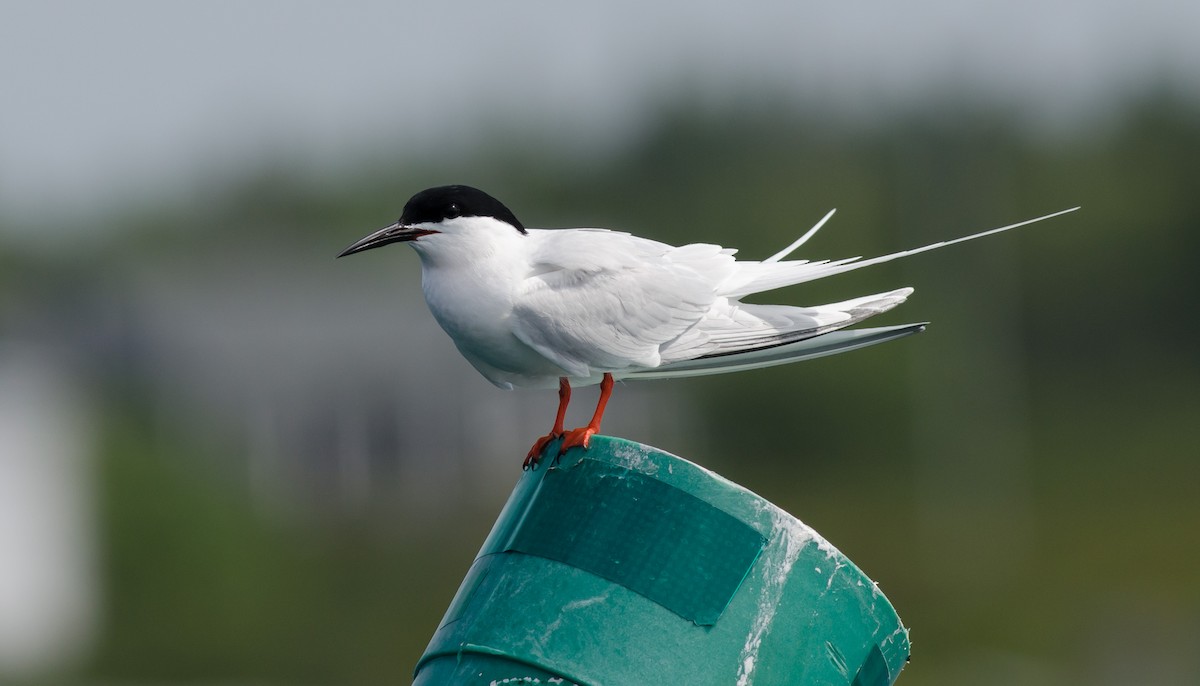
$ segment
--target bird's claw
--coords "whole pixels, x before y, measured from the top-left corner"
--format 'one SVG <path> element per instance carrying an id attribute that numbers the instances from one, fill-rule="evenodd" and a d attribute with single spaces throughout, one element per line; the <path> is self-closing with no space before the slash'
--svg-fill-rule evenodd
<path id="1" fill-rule="evenodd" d="M 536 469 L 541 459 L 542 454 L 550 443 L 564 434 L 552 432 L 537 439 L 529 451 L 523 463 L 522 469 L 527 470 Z"/>
<path id="2" fill-rule="evenodd" d="M 541 437 L 537 440 L 529 451 L 522 465 L 523 471 L 535 470 L 541 462 L 542 456 L 549 444 L 560 438 L 564 439 L 554 457 L 554 464 L 570 449 L 576 447 L 581 447 L 586 450 L 590 445 L 590 438 L 599 431 L 590 427 L 582 427 L 559 433 L 551 433 Z"/>

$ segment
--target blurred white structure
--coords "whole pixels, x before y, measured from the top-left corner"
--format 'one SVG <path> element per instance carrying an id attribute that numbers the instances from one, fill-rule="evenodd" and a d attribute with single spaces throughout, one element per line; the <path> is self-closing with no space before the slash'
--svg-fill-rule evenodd
<path id="1" fill-rule="evenodd" d="M 0 343 L 0 678 L 35 675 L 83 656 L 95 634 L 98 605 L 98 587 L 92 505 L 92 437 L 86 408 L 67 375 L 58 367 L 58 360 L 28 346 Z"/>

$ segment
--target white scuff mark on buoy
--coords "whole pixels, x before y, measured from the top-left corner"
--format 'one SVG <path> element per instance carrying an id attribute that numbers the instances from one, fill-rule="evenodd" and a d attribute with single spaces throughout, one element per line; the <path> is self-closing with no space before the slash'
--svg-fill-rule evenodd
<path id="1" fill-rule="evenodd" d="M 612 454 L 623 462 L 625 467 L 647 475 L 654 476 L 659 472 L 659 464 L 657 460 L 653 459 L 651 449 L 641 444 L 630 442 L 618 442 L 614 444 Z"/>
<path id="2" fill-rule="evenodd" d="M 564 604 L 556 619 L 548 625 L 542 633 L 538 644 L 544 647 L 549 641 L 551 637 L 562 625 L 564 618 L 567 613 L 585 608 L 594 605 L 599 604 L 607 600 L 611 592 L 611 588 L 602 594 L 588 598 L 576 600 Z"/>
<path id="3" fill-rule="evenodd" d="M 561 627 L 563 620 L 562 613 L 555 620 L 548 625 L 542 633 L 538 644 L 541 646 L 545 646 L 553 634 Z"/>
<path id="4" fill-rule="evenodd" d="M 758 607 L 741 653 L 736 682 L 737 686 L 750 686 L 763 639 L 770 628 L 792 569 L 803 548 L 814 541 L 819 547 L 824 540 L 812 529 L 787 513 L 767 503 L 772 523 L 770 542 L 759 562 L 761 585 L 759 589 Z"/>
<path id="5" fill-rule="evenodd" d="M 825 555 L 826 559 L 837 559 L 841 554 L 835 546 L 827 540 L 821 536 L 814 530 L 810 530 L 814 538 L 816 544 L 819 550 Z"/>
<path id="6" fill-rule="evenodd" d="M 907 642 L 909 635 L 909 630 L 901 624 L 879 643 L 881 648 L 895 641 L 899 638 L 904 638 Z"/>
<path id="7" fill-rule="evenodd" d="M 531 676 L 522 676 L 518 677 L 511 677 L 503 679 L 497 679 L 490 682 L 489 686 L 504 686 L 512 684 L 539 684 L 543 683 L 540 678 Z M 548 677 L 545 683 L 558 685 L 567 683 L 566 680 L 560 677 Z M 580 686 L 572 681 L 570 686 Z"/>
<path id="8" fill-rule="evenodd" d="M 569 611 L 583 608 L 603 602 L 608 599 L 611 593 L 611 588 L 603 593 L 593 597 L 572 601 L 563 606 L 563 611 Z"/>
<path id="9" fill-rule="evenodd" d="M 836 562 L 833 571 L 828 575 L 826 586 L 826 592 L 830 591 L 835 577 L 839 571 L 847 566 L 844 562 L 840 561 Z"/>

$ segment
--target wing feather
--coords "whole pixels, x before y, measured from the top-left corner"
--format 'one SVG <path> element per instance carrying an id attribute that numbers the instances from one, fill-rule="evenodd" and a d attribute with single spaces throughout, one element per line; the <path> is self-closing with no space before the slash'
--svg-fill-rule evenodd
<path id="1" fill-rule="evenodd" d="M 587 230 L 530 232 L 537 244 L 513 314 L 513 332 L 519 339 L 574 375 L 587 376 L 595 369 L 649 368 L 661 364 L 661 347 L 697 324 L 716 301 L 715 283 L 733 271 L 732 251 L 714 245 L 696 244 L 677 247 L 617 232 Z"/>

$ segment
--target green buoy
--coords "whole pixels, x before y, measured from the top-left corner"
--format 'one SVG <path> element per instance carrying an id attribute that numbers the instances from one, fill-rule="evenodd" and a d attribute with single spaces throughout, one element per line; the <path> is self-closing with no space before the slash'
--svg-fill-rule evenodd
<path id="1" fill-rule="evenodd" d="M 621 439 L 595 435 L 588 450 L 573 449 L 555 465 L 523 473 L 415 670 L 415 684 L 578 684 L 582 686 L 626 686 L 632 684 L 674 684 L 726 686 L 832 684 L 890 686 L 909 656 L 908 632 L 883 594 L 854 564 L 807 525 L 757 495 L 697 465 L 654 448 Z"/>

